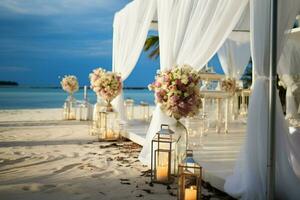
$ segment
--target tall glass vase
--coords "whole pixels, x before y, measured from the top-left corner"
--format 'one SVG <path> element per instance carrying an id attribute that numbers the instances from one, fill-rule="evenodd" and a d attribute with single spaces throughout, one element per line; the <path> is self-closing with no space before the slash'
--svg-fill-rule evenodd
<path id="1" fill-rule="evenodd" d="M 177 174 L 177 168 L 178 164 L 182 162 L 185 159 L 186 155 L 186 151 L 188 147 L 188 133 L 186 128 L 178 119 L 175 124 L 171 125 L 171 129 L 174 130 L 174 137 L 176 141 L 175 152 L 175 158 L 173 162 L 175 171 L 175 174 Z"/>
<path id="2" fill-rule="evenodd" d="M 94 105 L 93 116 L 93 120 L 97 120 L 98 114 L 98 113 L 104 109 L 105 109 L 105 103 L 100 96 L 97 95 L 97 101 Z"/>
<path id="3" fill-rule="evenodd" d="M 113 112 L 113 110 L 114 112 L 113 107 L 111 103 L 111 100 L 106 100 L 106 111 L 109 112 Z"/>
<path id="4" fill-rule="evenodd" d="M 73 96 L 73 93 L 69 93 L 69 95 L 65 101 L 63 109 L 63 119 L 66 120 L 75 120 L 76 118 L 76 100 Z"/>

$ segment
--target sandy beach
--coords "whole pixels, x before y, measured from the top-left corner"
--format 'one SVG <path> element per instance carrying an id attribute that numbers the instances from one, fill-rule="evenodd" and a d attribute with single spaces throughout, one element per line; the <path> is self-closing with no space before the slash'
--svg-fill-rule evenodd
<path id="1" fill-rule="evenodd" d="M 0 155 L 0 191 L 1 199 L 62 199 L 67 197 L 67 199 L 132 199 L 140 197 L 144 199 L 165 199 L 172 199 L 165 187 L 156 185 L 150 189 L 146 182 L 149 178 L 141 176 L 147 168 L 142 166 L 137 159 L 140 147 L 131 142 L 119 143 L 101 143 L 97 142 L 97 138 L 88 134 L 88 123 L 75 121 L 60 121 L 60 109 L 43 110 L 22 110 L 0 111 L 0 138 L 1 142 Z M 146 195 L 149 193 L 153 193 L 153 195 Z"/>
<path id="2" fill-rule="evenodd" d="M 0 195 L 2 200 L 15 199 L 35 200 L 48 199 L 120 199 L 176 199 L 176 187 L 175 183 L 169 187 L 157 184 L 153 185 L 149 184 L 148 168 L 142 165 L 137 158 L 142 147 L 129 141 L 119 142 L 98 142 L 96 136 L 90 136 L 88 132 L 89 129 L 88 122 L 72 121 L 61 121 L 61 109 L 38 109 L 34 110 L 0 110 Z M 222 199 L 222 195 L 212 193 L 206 190 L 205 192 L 207 199 L 214 196 Z"/>

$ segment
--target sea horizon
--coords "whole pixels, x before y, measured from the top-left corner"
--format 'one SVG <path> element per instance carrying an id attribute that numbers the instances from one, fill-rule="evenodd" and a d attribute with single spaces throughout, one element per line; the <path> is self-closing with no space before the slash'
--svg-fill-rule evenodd
<path id="1" fill-rule="evenodd" d="M 15 87 L 22 88 L 44 88 L 48 89 L 46 88 L 52 89 L 50 88 L 55 89 L 61 89 L 61 85 L 32 85 L 24 84 L 20 84 L 16 82 L 19 85 L 0 85 L 0 88 L 11 88 Z M 148 87 L 146 86 L 124 86 L 123 89 L 144 89 L 148 90 Z M 89 88 L 89 85 L 81 85 L 83 86 L 79 86 L 79 89 L 83 89 L 86 86 Z"/>
<path id="2" fill-rule="evenodd" d="M 18 86 L 0 86 L 0 110 L 25 109 L 31 109 L 54 108 L 62 108 L 65 100 L 69 95 L 59 87 L 53 86 L 27 86 L 22 85 Z M 136 106 L 142 101 L 149 103 L 150 105 L 154 105 L 154 97 L 153 92 L 149 91 L 146 87 L 137 88 L 137 87 L 132 88 L 124 87 L 124 99 L 134 99 Z M 97 99 L 95 94 L 92 90 L 88 88 L 87 93 L 89 103 L 95 104 Z M 78 101 L 82 101 L 84 92 L 83 87 L 79 87 L 81 88 L 73 95 Z"/>

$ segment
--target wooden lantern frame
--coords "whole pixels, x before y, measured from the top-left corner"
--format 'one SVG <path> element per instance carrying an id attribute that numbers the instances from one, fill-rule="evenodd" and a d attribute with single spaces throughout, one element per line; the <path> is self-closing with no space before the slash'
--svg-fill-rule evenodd
<path id="1" fill-rule="evenodd" d="M 185 195 L 189 195 L 185 193 L 188 192 L 193 192 L 194 189 L 195 191 L 196 192 L 191 195 L 195 195 L 193 199 L 192 197 L 192 199 L 199 200 L 201 199 L 202 189 L 201 190 L 202 174 L 202 168 L 199 164 L 195 163 L 194 166 L 191 166 L 186 163 L 183 163 L 178 165 L 178 196 L 178 200 L 181 200 L 190 199 Z M 191 155 L 192 151 L 191 150 L 187 150 L 187 155 Z"/>

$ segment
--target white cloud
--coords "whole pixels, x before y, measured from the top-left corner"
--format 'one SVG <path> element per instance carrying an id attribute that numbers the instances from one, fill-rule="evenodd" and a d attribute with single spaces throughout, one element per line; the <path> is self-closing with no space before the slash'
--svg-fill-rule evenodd
<path id="1" fill-rule="evenodd" d="M 65 40 L 60 43 L 51 43 L 50 41 L 46 41 L 46 43 L 42 43 L 34 41 L 29 41 L 31 42 L 20 40 L 10 40 L 6 39 L 2 40 L 0 39 L 1 46 L 0 53 L 2 55 L 7 55 L 28 54 L 35 55 L 37 54 L 42 55 L 40 54 L 49 55 L 61 55 L 87 57 L 104 57 L 111 56 L 112 52 L 112 39 L 94 40 L 76 40 L 78 41 L 71 40 L 68 44 Z"/>
<path id="2" fill-rule="evenodd" d="M 11 11 L 19 14 L 42 15 L 54 15 L 62 13 L 62 14 L 71 13 L 73 14 L 78 13 L 90 12 L 92 10 L 99 10 L 99 12 L 105 10 L 109 10 L 114 9 L 121 2 L 117 0 L 1 0 L 0 7 L 7 9 Z"/>

